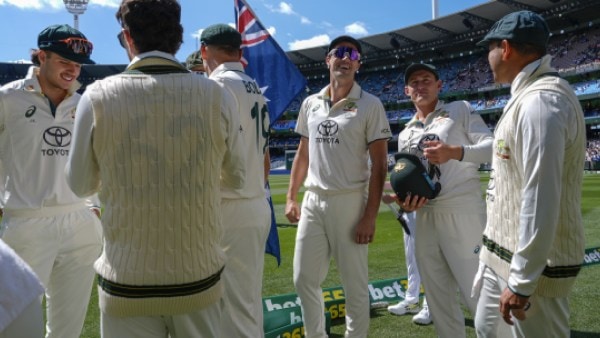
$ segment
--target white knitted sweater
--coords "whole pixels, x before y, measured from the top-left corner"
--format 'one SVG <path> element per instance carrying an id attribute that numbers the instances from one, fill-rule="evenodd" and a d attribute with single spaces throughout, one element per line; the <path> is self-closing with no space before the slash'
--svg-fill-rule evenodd
<path id="1" fill-rule="evenodd" d="M 512 291 L 527 296 L 535 293 L 547 297 L 560 297 L 567 296 L 581 267 L 584 251 L 583 225 L 580 206 L 585 144 L 585 129 L 582 110 L 569 84 L 556 76 L 545 76 L 554 71 L 549 65 L 549 56 L 528 67 L 513 84 L 512 96 L 495 130 L 494 153 L 492 164 L 493 172 L 488 188 L 487 199 L 487 224 L 484 234 L 484 248 L 481 254 L 481 260 L 507 281 Z"/>
<path id="2" fill-rule="evenodd" d="M 105 208 L 102 220 L 105 238 L 103 253 L 94 266 L 99 276 L 100 308 L 105 312 L 117 316 L 136 316 L 165 315 L 189 312 L 215 303 L 222 295 L 220 276 L 225 260 L 224 254 L 219 245 L 221 233 L 219 179 L 226 151 L 226 139 L 222 127 L 222 90 L 211 81 L 169 66 L 149 64 L 140 72 L 127 72 L 98 81 L 88 87 L 84 95 L 91 103 L 94 114 L 93 149 L 99 169 L 101 188 L 100 198 Z"/>

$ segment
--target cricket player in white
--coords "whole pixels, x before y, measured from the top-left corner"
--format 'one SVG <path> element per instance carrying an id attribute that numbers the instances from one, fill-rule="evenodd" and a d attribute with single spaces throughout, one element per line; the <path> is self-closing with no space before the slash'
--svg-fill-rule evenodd
<path id="1" fill-rule="evenodd" d="M 387 142 L 392 136 L 382 103 L 378 98 L 364 91 L 354 80 L 359 65 L 361 47 L 358 41 L 348 36 L 340 36 L 331 42 L 325 61 L 330 71 L 330 84 L 304 101 L 301 107 L 296 130 L 301 136 L 300 144 L 293 164 L 286 205 L 286 215 L 291 222 L 299 222 L 294 257 L 294 283 L 301 301 L 306 337 L 327 337 L 325 329 L 324 304 L 321 285 L 327 274 L 331 257 L 336 261 L 345 293 L 346 307 L 346 337 L 367 337 L 370 312 L 368 288 L 368 243 L 372 242 L 375 234 L 375 224 L 387 171 Z M 304 195 L 301 212 L 296 199 L 301 184 L 306 176 L 304 184 L 307 190 Z"/>
<path id="2" fill-rule="evenodd" d="M 581 270 L 585 249 L 585 234 L 581 211 L 581 198 L 584 163 L 586 127 L 582 108 L 569 82 L 560 77 L 556 69 L 551 66 L 552 57 L 546 53 L 550 31 L 543 17 L 531 11 L 516 11 L 498 20 L 478 45 L 488 48 L 488 60 L 496 83 L 510 83 L 511 96 L 495 129 L 492 171 L 487 191 L 487 223 L 483 236 L 484 246 L 480 256 L 481 263 L 473 291 L 480 294 L 475 323 L 477 337 L 570 337 L 569 320 L 570 314 L 568 297 Z"/>
<path id="3" fill-rule="evenodd" d="M 225 287 L 224 299 L 225 303 L 221 319 L 221 337 L 264 337 L 262 299 L 262 285 L 265 245 L 271 225 L 271 213 L 266 197 L 265 184 L 269 170 L 268 136 L 269 132 L 269 117 L 266 102 L 257 83 L 249 76 L 244 73 L 244 68 L 240 61 L 242 54 L 240 47 L 242 42 L 240 33 L 229 25 L 223 24 L 215 24 L 204 29 L 201 35 L 201 49 L 204 67 L 210 78 L 230 93 L 235 112 L 239 114 L 243 138 L 243 151 L 246 155 L 246 184 L 241 188 L 235 188 L 225 184 L 221 186 L 223 234 L 222 245 L 227 257 L 222 277 Z"/>
<path id="4" fill-rule="evenodd" d="M 479 164 L 491 160 L 492 134 L 480 116 L 474 112 L 467 101 L 445 103 L 437 99 L 442 83 L 434 66 L 426 64 L 411 64 L 405 72 L 405 91 L 415 105 L 416 113 L 399 135 L 399 151 L 415 154 L 421 158 L 432 180 L 441 184 L 441 192 L 436 198 L 430 201 L 414 196 L 401 202 L 404 210 L 411 211 L 418 209 L 415 239 L 416 257 L 434 326 L 440 337 L 462 337 L 466 336 L 463 313 L 455 291 L 460 290 L 463 300 L 473 315 L 478 301 L 470 297 L 473 279 L 478 267 L 478 254 L 481 248 L 481 236 L 485 223 L 485 209 L 478 173 Z"/>
<path id="5" fill-rule="evenodd" d="M 54 25 L 43 30 L 38 37 L 38 50 L 33 52 L 34 66 L 30 67 L 26 78 L 8 84 L 0 89 L 0 158 L 4 172 L 0 173 L 6 180 L 3 195 L 4 213 L 0 230 L 0 236 L 35 272 L 46 289 L 47 320 L 46 337 L 78 338 L 81 333 L 89 301 L 94 274 L 92 264 L 100 254 L 102 237 L 99 219 L 89 210 L 85 199 L 76 196 L 67 185 L 64 170 L 69 154 L 76 106 L 81 96 L 75 91 L 81 86 L 76 80 L 79 75 L 82 63 L 94 63 L 89 58 L 92 50 L 91 43 L 78 31 L 66 25 Z"/>

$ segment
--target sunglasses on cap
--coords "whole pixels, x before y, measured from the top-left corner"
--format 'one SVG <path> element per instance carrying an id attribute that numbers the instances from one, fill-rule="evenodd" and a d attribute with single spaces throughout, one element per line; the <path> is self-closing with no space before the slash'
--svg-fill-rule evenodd
<path id="1" fill-rule="evenodd" d="M 90 56 L 93 50 L 93 46 L 92 42 L 84 38 L 72 37 L 73 38 L 61 39 L 63 40 L 50 41 L 47 43 L 54 44 L 60 43 L 67 46 L 73 53 L 77 54 L 81 54 L 86 56 Z"/>
<path id="2" fill-rule="evenodd" d="M 343 47 L 338 47 L 331 50 L 329 54 L 330 56 L 334 56 L 337 58 L 344 59 L 342 58 L 348 57 L 350 60 L 355 61 L 360 60 L 360 54 L 357 49 L 351 48 L 353 47 L 349 47 L 341 46 Z"/>

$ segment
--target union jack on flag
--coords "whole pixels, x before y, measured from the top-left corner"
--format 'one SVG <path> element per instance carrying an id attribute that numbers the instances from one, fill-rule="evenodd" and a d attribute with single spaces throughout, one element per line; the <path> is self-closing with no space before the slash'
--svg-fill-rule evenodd
<path id="1" fill-rule="evenodd" d="M 237 31 L 242 35 L 243 62 L 246 74 L 255 79 L 267 101 L 271 125 L 277 121 L 291 103 L 301 92 L 306 86 L 306 79 L 289 59 L 285 53 L 260 22 L 245 0 L 234 0 Z M 276 257 L 279 266 L 281 262 L 280 249 L 277 227 L 268 181 L 266 187 L 268 195 L 267 199 L 271 209 L 271 226 L 265 248 L 265 252 Z"/>
<path id="2" fill-rule="evenodd" d="M 256 80 L 268 102 L 270 122 L 272 124 L 283 114 L 290 104 L 306 87 L 306 79 L 289 59 L 285 53 L 258 19 L 245 0 L 234 0 L 237 30 L 242 34 L 243 63 L 247 74 Z"/>

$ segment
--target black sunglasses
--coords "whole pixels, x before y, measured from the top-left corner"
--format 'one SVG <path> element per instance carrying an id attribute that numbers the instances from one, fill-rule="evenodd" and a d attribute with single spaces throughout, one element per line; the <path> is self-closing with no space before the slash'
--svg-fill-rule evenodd
<path id="1" fill-rule="evenodd" d="M 118 33 L 117 38 L 122 48 L 126 48 L 126 42 L 124 36 L 124 32 L 122 31 Z"/>

